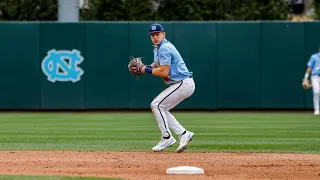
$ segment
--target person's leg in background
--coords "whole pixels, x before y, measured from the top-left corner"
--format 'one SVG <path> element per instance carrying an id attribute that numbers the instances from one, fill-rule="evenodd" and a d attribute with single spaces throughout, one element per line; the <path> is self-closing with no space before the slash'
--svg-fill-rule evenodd
<path id="1" fill-rule="evenodd" d="M 320 88 L 320 76 L 314 75 L 310 77 L 312 78 L 311 79 L 313 94 L 313 101 L 314 111 L 314 115 L 319 115 L 319 104 Z"/>

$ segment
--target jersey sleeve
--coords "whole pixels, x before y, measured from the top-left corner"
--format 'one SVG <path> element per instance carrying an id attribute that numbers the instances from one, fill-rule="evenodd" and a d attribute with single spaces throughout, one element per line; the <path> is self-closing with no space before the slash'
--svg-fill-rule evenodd
<path id="1" fill-rule="evenodd" d="M 162 65 L 171 65 L 172 54 L 171 53 L 169 49 L 168 48 L 164 48 L 160 50 L 159 53 L 158 58 L 159 56 L 159 64 Z"/>
<path id="2" fill-rule="evenodd" d="M 312 67 L 313 68 L 315 62 L 313 56 L 311 56 L 307 64 L 308 67 Z"/>

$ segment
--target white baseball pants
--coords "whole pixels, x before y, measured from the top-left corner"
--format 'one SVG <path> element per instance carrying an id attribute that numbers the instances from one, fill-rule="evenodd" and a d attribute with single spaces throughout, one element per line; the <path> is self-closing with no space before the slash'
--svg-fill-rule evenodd
<path id="1" fill-rule="evenodd" d="M 162 137 L 167 137 L 171 134 L 170 129 L 172 130 L 178 135 L 182 134 L 185 130 L 185 129 L 176 119 L 169 111 L 182 101 L 187 98 L 191 96 L 194 93 L 195 89 L 195 84 L 193 79 L 191 78 L 187 78 L 182 81 L 178 83 L 171 85 L 160 93 L 152 102 L 151 104 L 151 108 L 156 120 L 162 134 Z"/>
<path id="2" fill-rule="evenodd" d="M 319 110 L 319 103 L 320 87 L 320 76 L 314 75 L 312 75 L 311 78 L 312 87 L 313 91 L 313 98 L 314 110 Z"/>

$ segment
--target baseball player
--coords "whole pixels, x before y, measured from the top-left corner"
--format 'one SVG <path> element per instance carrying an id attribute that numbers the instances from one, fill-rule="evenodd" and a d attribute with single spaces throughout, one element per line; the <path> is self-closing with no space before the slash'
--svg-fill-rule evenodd
<path id="1" fill-rule="evenodd" d="M 306 86 L 308 87 L 312 87 L 313 91 L 313 101 L 314 111 L 314 115 L 319 115 L 319 104 L 320 86 L 320 50 L 319 48 L 319 52 L 312 55 L 309 60 L 307 64 L 307 67 L 305 75 L 303 81 L 303 85 L 305 85 L 309 84 L 309 80 L 308 79 L 311 72 L 311 86 Z"/>
<path id="2" fill-rule="evenodd" d="M 149 26 L 149 34 L 154 45 L 154 60 L 152 64 L 147 66 L 144 65 L 140 67 L 138 71 L 142 74 L 147 73 L 161 77 L 169 87 L 160 93 L 151 103 L 151 108 L 156 120 L 162 135 L 159 143 L 151 149 L 156 152 L 161 151 L 168 147 L 176 143 L 176 139 L 172 135 L 170 129 L 174 131 L 178 136 L 180 140 L 179 146 L 176 150 L 176 152 L 183 152 L 187 147 L 188 143 L 192 140 L 194 133 L 187 130 L 183 127 L 169 111 L 182 101 L 192 95 L 195 90 L 195 84 L 192 75 L 193 73 L 189 71 L 182 57 L 174 45 L 165 38 L 166 33 L 162 25 L 156 23 Z"/>

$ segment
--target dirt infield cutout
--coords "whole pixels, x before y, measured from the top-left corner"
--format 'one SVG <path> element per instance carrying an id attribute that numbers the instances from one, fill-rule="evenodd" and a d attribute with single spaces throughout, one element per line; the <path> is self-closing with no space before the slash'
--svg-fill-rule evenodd
<path id="1" fill-rule="evenodd" d="M 172 179 L 182 179 L 186 180 L 205 179 L 225 180 L 234 179 L 240 180 L 255 179 L 320 179 L 320 154 L 285 154 L 263 153 L 195 153 L 187 152 L 183 153 L 165 152 L 156 153 L 152 152 L 114 152 L 94 151 L 90 152 L 74 151 L 0 151 L 0 174 L 27 175 L 82 176 L 105 177 L 111 177 L 131 180 Z M 175 166 L 196 166 L 205 169 L 205 175 L 166 175 L 166 169 Z"/>

